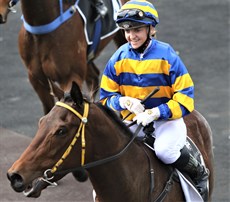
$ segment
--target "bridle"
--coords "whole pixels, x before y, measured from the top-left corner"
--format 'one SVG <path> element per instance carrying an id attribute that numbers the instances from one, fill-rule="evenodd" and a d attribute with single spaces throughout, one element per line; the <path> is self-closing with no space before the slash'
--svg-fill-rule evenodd
<path id="1" fill-rule="evenodd" d="M 54 173 L 59 174 L 66 174 L 72 172 L 73 172 L 79 169 L 79 167 L 76 168 L 63 171 L 57 171 L 59 166 L 63 163 L 66 158 L 70 153 L 73 147 L 77 141 L 80 135 L 81 135 L 81 146 L 82 144 L 81 153 L 81 167 L 85 169 L 101 165 L 114 160 L 118 158 L 126 151 L 137 136 L 139 132 L 142 127 L 141 124 L 139 125 L 130 141 L 128 143 L 120 152 L 112 156 L 92 162 L 85 164 L 85 150 L 86 146 L 85 135 L 85 125 L 88 121 L 89 107 L 89 103 L 85 102 L 84 103 L 84 110 L 83 115 L 82 115 L 74 109 L 74 108 L 67 104 L 59 101 L 60 102 L 56 102 L 56 105 L 67 109 L 77 116 L 81 121 L 80 125 L 73 139 L 68 147 L 62 156 L 53 167 L 52 169 L 47 169 L 44 173 L 44 178 L 41 179 L 51 185 L 56 186 L 56 184 L 57 183 L 49 181 L 54 178 Z M 170 175 L 169 179 L 166 184 L 163 190 L 160 194 L 154 201 L 155 202 L 162 202 L 173 185 L 175 172 L 174 170 Z M 151 192 L 152 192 L 154 188 L 154 184 L 152 184 L 154 180 L 153 177 L 154 173 L 152 168 L 151 175 L 152 177 L 151 182 L 150 197 L 150 201 L 152 201 Z"/>
<path id="2" fill-rule="evenodd" d="M 84 102 L 84 110 L 83 115 L 82 115 L 74 109 L 74 108 L 67 104 L 59 101 L 60 102 L 56 102 L 56 105 L 67 109 L 77 116 L 81 121 L 80 125 L 72 141 L 62 156 L 53 167 L 52 169 L 47 169 L 44 173 L 44 181 L 48 181 L 54 178 L 54 174 L 66 174 L 72 172 L 73 172 L 79 169 L 79 167 L 62 171 L 57 171 L 59 166 L 63 163 L 66 158 L 70 153 L 73 147 L 77 141 L 80 135 L 81 135 L 81 146 L 82 144 L 81 153 L 81 167 L 85 169 L 93 167 L 107 163 L 116 159 L 120 157 L 128 148 L 137 136 L 142 126 L 140 124 L 138 127 L 133 136 L 126 146 L 118 153 L 112 156 L 92 162 L 85 164 L 85 148 L 86 144 L 85 137 L 85 124 L 88 122 L 89 104 L 90 103 Z"/>
<path id="3" fill-rule="evenodd" d="M 85 138 L 85 125 L 88 121 L 87 116 L 88 118 L 89 108 L 89 103 L 85 102 L 84 103 L 84 109 L 83 116 L 72 107 L 63 102 L 56 102 L 56 105 L 67 109 L 77 116 L 81 121 L 81 122 L 77 131 L 75 135 L 70 144 L 62 156 L 53 167 L 52 169 L 49 169 L 44 172 L 44 176 L 46 180 L 50 180 L 54 177 L 54 173 L 58 170 L 58 168 L 64 161 L 70 153 L 73 147 L 77 141 L 80 135 L 81 135 L 81 166 L 83 166 L 85 162 L 85 147 L 86 143 Z"/>

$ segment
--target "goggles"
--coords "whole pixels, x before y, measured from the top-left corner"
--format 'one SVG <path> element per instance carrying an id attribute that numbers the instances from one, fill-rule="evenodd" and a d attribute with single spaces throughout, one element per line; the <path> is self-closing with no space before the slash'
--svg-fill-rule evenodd
<path id="1" fill-rule="evenodd" d="M 127 9 L 125 10 L 123 10 L 117 13 L 117 20 L 124 18 L 134 18 L 138 20 L 138 19 L 140 20 L 145 18 L 146 17 L 143 11 L 138 9 L 130 9 L 132 10 Z"/>
<path id="2" fill-rule="evenodd" d="M 128 30 L 136 28 L 138 28 L 142 27 L 147 26 L 146 24 L 132 21 L 125 21 L 118 24 L 118 25 L 120 29 Z"/>

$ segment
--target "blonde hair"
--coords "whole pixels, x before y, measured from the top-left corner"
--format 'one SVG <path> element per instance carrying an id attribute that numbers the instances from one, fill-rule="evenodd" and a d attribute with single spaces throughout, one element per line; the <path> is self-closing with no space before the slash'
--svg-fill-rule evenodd
<path id="1" fill-rule="evenodd" d="M 157 31 L 155 27 L 151 26 L 150 29 L 150 33 L 151 37 L 156 38 L 156 35 Z"/>

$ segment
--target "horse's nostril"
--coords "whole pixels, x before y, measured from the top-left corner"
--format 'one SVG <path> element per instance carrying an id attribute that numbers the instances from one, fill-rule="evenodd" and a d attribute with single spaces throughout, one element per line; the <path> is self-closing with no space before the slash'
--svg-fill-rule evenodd
<path id="1" fill-rule="evenodd" d="M 7 173 L 7 177 L 11 183 L 12 188 L 17 192 L 21 192 L 25 190 L 25 186 L 23 180 L 23 179 L 19 174 L 15 173 Z"/>

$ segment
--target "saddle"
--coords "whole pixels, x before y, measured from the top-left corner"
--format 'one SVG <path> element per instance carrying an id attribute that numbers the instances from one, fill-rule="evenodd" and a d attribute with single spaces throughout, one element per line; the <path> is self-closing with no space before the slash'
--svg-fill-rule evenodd
<path id="1" fill-rule="evenodd" d="M 181 183 L 182 188 L 185 195 L 186 200 L 196 199 L 196 201 L 198 201 L 202 200 L 196 189 L 193 181 L 188 174 L 185 173 L 178 170 L 171 165 L 167 165 L 169 169 L 170 171 L 171 169 L 171 177 L 172 175 L 171 181 L 173 180 Z M 150 149 L 155 152 L 154 147 L 154 140 L 155 142 L 154 132 L 155 128 L 154 130 L 153 124 L 149 124 L 149 125 L 144 127 L 143 130 L 146 135 L 144 138 L 138 139 L 140 141 L 146 146 Z M 189 150 L 196 160 L 203 165 L 205 165 L 202 154 L 201 153 L 198 148 L 195 144 L 191 139 L 190 137 L 187 137 L 186 143 L 185 145 Z M 163 194 L 166 195 L 166 193 Z"/>
<path id="2" fill-rule="evenodd" d="M 150 125 L 145 126 L 143 130 L 146 135 L 142 140 L 144 144 L 154 151 L 154 147 L 153 147 L 155 139 L 154 134 L 154 130 L 153 124 L 148 124 Z M 204 161 L 201 153 L 198 148 L 195 144 L 190 137 L 187 136 L 186 145 L 185 145 L 189 150 L 194 157 L 203 165 L 204 165 Z"/>
<path id="3" fill-rule="evenodd" d="M 102 21 L 101 33 L 100 38 L 102 39 L 107 37 L 118 31 L 118 27 L 116 25 L 115 21 L 116 15 L 115 17 L 116 12 L 120 9 L 121 5 L 120 1 L 118 0 L 103 0 L 105 5 L 108 9 L 107 13 L 103 18 L 98 14 L 94 5 L 88 1 L 82 0 L 80 0 L 78 4 L 78 8 L 77 8 L 84 22 L 85 26 L 85 32 L 86 38 L 88 45 L 91 45 L 93 42 L 94 33 L 96 24 L 95 23 L 100 17 L 101 23 Z"/>
<path id="4" fill-rule="evenodd" d="M 88 62 L 95 58 L 95 53 L 98 47 L 100 40 L 108 37 L 117 32 L 120 29 L 116 25 L 115 20 L 116 16 L 115 15 L 120 8 L 121 4 L 119 0 L 104 0 L 105 5 L 108 9 L 107 14 L 102 18 L 97 12 L 95 7 L 90 1 L 80 0 L 76 0 L 72 6 L 51 22 L 47 24 L 38 26 L 33 26 L 27 23 L 23 16 L 21 16 L 25 29 L 29 32 L 33 34 L 46 34 L 51 32 L 58 28 L 59 26 L 72 17 L 77 10 L 83 20 L 84 24 L 84 31 L 86 39 L 88 46 Z"/>
<path id="5" fill-rule="evenodd" d="M 77 8 L 84 22 L 84 31 L 86 39 L 88 46 L 87 54 L 88 56 L 88 62 L 93 60 L 100 41 L 101 40 L 110 36 L 116 32 L 118 31 L 118 27 L 116 25 L 115 20 L 116 16 L 115 15 L 121 6 L 121 4 L 119 0 L 103 0 L 105 5 L 108 9 L 108 10 L 107 14 L 103 17 L 100 16 L 97 11 L 95 7 L 95 5 L 84 0 L 80 0 Z"/>

